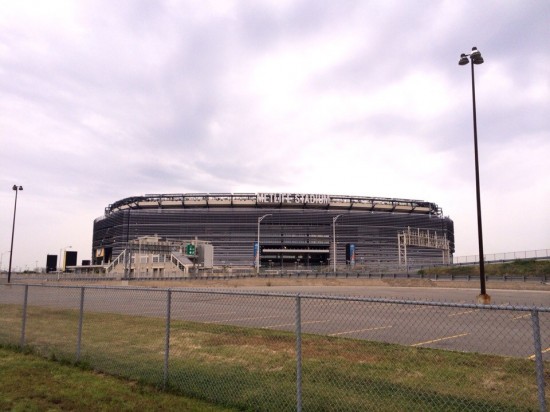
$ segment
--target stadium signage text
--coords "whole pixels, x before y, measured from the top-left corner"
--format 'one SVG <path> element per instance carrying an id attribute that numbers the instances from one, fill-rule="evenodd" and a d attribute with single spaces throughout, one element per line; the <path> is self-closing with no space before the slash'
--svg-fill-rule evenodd
<path id="1" fill-rule="evenodd" d="M 303 203 L 312 204 L 330 204 L 330 195 L 314 194 L 301 194 L 279 193 L 257 193 L 257 203 L 266 203 L 305 204 Z"/>

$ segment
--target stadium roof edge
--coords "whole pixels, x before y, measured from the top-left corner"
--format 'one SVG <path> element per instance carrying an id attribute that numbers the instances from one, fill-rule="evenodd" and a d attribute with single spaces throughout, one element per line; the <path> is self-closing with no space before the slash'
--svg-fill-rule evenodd
<path id="1" fill-rule="evenodd" d="M 127 209 L 176 208 L 241 207 L 273 207 L 296 208 L 320 208 L 332 210 L 359 210 L 437 215 L 442 216 L 442 209 L 435 203 L 420 200 L 395 198 L 337 195 L 315 194 L 281 193 L 183 193 L 179 194 L 148 194 L 141 196 L 133 196 L 122 199 L 111 204 L 105 208 L 105 217 L 115 212 Z"/>

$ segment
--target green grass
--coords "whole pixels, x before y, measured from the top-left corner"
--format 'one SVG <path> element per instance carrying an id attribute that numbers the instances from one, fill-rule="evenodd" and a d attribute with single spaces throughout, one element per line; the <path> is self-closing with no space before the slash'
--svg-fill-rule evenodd
<path id="1" fill-rule="evenodd" d="M 460 410 L 538 410 L 534 362 L 524 359 L 419 348 L 336 337 L 304 335 L 302 340 L 303 394 L 303 410 L 328 410 L 353 411 L 369 409 L 393 411 Z M 296 403 L 296 383 L 295 336 L 287 332 L 180 321 L 171 322 L 171 338 L 168 391 L 224 406 L 244 410 L 273 411 L 294 410 Z M 85 313 L 83 329 L 81 364 L 103 373 L 120 376 L 148 385 L 163 387 L 164 331 L 165 321 L 157 318 L 101 313 Z M 76 347 L 77 311 L 32 307 L 28 307 L 27 344 L 39 355 L 74 364 Z M 4 305 L 0 307 L 0 343 L 17 345 L 21 311 L 16 306 Z"/>
<path id="2" fill-rule="evenodd" d="M 227 411 L 228 409 L 197 400 L 183 397 L 172 393 L 162 392 L 153 387 L 79 368 L 56 362 L 52 362 L 34 354 L 20 352 L 0 346 L 0 411 L 60 411 L 64 410 L 83 411 L 133 411 L 137 410 L 156 411 L 176 410 L 181 411 Z"/>
<path id="3" fill-rule="evenodd" d="M 550 276 L 550 261 L 538 260 L 516 260 L 516 261 L 505 263 L 495 263 L 485 264 L 485 272 L 487 276 L 497 276 L 501 277 L 505 275 L 524 276 L 537 276 L 546 275 Z M 475 275 L 479 276 L 479 265 L 461 266 L 449 266 L 429 268 L 423 269 L 419 271 L 420 274 L 429 275 Z"/>

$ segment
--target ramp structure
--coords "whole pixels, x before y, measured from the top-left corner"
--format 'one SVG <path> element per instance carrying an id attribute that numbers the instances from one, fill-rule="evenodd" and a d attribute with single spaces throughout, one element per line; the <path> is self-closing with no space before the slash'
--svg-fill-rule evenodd
<path id="1" fill-rule="evenodd" d="M 445 265 L 451 263 L 451 245 L 445 234 L 438 236 L 437 231 L 423 230 L 419 229 L 413 230 L 409 227 L 398 235 L 398 246 L 399 266 L 406 269 L 409 265 L 418 266 L 422 265 L 422 256 L 416 255 L 413 262 L 409 262 L 408 251 L 409 247 L 417 248 L 440 249 L 442 254 L 442 259 L 441 263 Z M 426 264 L 434 264 L 433 259 L 426 259 Z"/>

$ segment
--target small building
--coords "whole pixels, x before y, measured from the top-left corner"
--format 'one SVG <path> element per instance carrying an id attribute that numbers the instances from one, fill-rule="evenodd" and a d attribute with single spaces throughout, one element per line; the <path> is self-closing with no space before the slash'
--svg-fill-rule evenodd
<path id="1" fill-rule="evenodd" d="M 98 273 L 98 266 L 103 275 L 110 278 L 115 277 L 121 279 L 137 279 L 176 278 L 187 277 L 204 269 L 212 269 L 214 260 L 213 246 L 210 242 L 198 240 L 170 240 L 155 236 L 144 236 L 128 242 L 127 247 L 114 259 L 106 265 L 88 265 L 68 267 L 68 271 L 78 274 L 93 273 Z"/>

